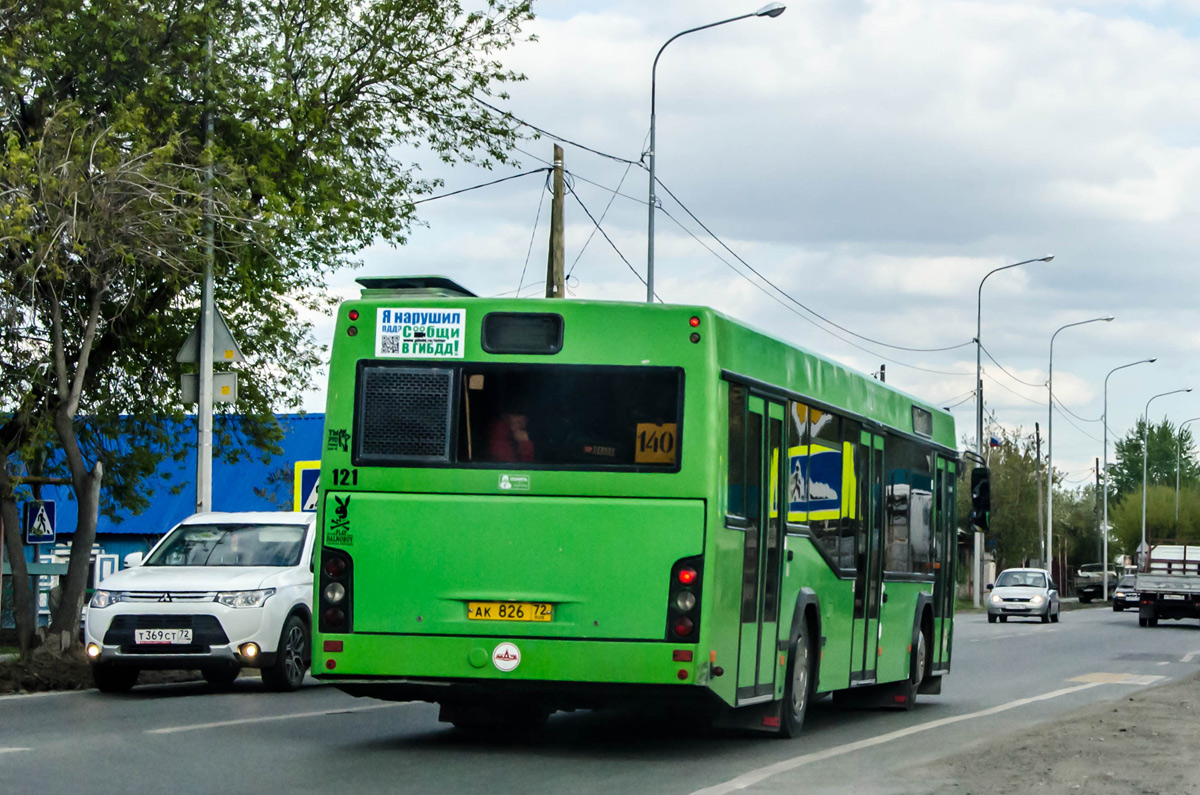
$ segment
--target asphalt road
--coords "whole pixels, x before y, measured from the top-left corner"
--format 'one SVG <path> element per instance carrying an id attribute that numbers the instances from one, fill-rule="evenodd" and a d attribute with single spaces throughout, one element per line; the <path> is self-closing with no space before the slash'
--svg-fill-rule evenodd
<path id="1" fill-rule="evenodd" d="M 95 691 L 0 698 L 0 793 L 268 792 L 441 793 L 625 793 L 826 792 L 885 793 L 911 778 L 921 765 L 966 748 L 1002 753 L 1002 737 L 1057 718 L 1082 705 L 1122 698 L 1139 687 L 1185 676 L 1200 668 L 1200 626 L 1194 621 L 1165 623 L 1156 628 L 1137 628 L 1136 614 L 1097 608 L 1064 613 L 1060 624 L 1014 621 L 990 626 L 982 615 L 958 616 L 953 669 L 940 696 L 922 697 L 910 712 L 844 711 L 818 701 L 803 736 L 790 742 L 762 735 L 701 730 L 688 725 L 618 714 L 584 712 L 552 716 L 544 735 L 536 739 L 465 733 L 436 722 L 436 706 L 356 700 L 327 687 L 311 686 L 292 694 L 266 693 L 256 678 L 241 678 L 231 692 L 212 692 L 201 684 L 138 687 L 129 696 L 104 696 Z"/>

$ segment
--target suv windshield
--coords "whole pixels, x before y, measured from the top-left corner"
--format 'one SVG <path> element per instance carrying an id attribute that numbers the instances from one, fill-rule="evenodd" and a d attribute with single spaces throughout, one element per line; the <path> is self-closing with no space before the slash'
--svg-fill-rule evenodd
<path id="1" fill-rule="evenodd" d="M 153 566 L 296 566 L 300 562 L 307 525 L 244 524 L 192 524 L 177 527 L 147 560 L 144 565 Z"/>
<path id="2" fill-rule="evenodd" d="M 1025 571 L 1007 571 L 1001 573 L 994 584 L 998 587 L 1029 587 L 1042 588 L 1046 587 L 1045 575 L 1041 572 Z"/>

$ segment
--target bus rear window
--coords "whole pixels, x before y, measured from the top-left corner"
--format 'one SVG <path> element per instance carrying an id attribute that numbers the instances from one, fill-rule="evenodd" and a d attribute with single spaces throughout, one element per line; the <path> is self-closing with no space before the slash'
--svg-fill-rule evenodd
<path id="1" fill-rule="evenodd" d="M 355 459 L 362 465 L 384 465 L 651 471 L 678 471 L 680 463 L 683 370 L 666 367 L 593 366 L 465 363 L 452 368 L 363 363 L 359 375 Z"/>
<path id="2" fill-rule="evenodd" d="M 580 366 L 466 365 L 462 371 L 457 457 L 460 465 L 532 465 L 545 467 L 678 469 L 679 454 L 682 371 L 673 368 Z"/>

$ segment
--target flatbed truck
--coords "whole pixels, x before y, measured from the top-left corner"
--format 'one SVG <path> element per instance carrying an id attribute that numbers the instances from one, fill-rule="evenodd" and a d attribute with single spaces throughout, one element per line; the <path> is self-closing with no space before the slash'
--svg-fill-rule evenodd
<path id="1" fill-rule="evenodd" d="M 1140 596 L 1139 607 L 1139 627 L 1155 627 L 1160 619 L 1200 618 L 1200 544 L 1162 542 L 1152 544 L 1136 575 L 1135 587 Z"/>

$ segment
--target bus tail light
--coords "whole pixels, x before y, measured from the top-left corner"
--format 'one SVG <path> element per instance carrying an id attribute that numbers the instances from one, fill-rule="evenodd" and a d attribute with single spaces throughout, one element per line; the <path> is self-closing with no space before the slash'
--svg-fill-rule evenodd
<path id="1" fill-rule="evenodd" d="M 680 641 L 694 643 L 698 641 L 701 605 L 702 566 L 703 560 L 702 555 L 678 560 L 672 568 L 668 592 L 666 640 L 671 641 Z"/>
<path id="2" fill-rule="evenodd" d="M 344 550 L 323 548 L 321 552 L 320 580 L 319 585 L 318 630 L 323 633 L 349 633 L 352 629 L 352 559 Z"/>

